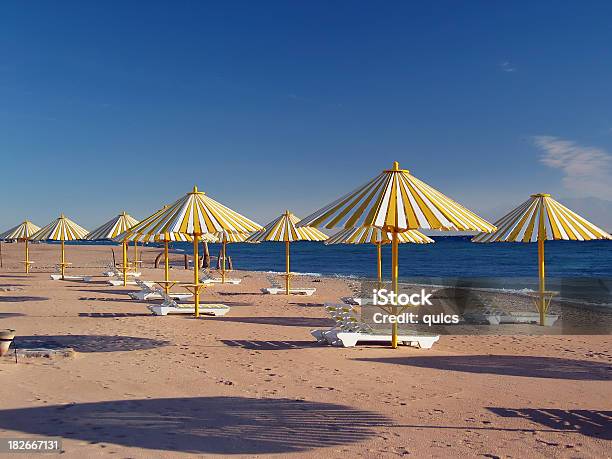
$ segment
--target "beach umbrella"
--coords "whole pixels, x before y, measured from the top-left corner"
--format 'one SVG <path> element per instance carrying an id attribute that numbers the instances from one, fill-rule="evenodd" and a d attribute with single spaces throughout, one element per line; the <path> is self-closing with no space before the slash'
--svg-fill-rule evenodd
<path id="1" fill-rule="evenodd" d="M 283 214 L 269 223 L 261 230 L 255 233 L 246 240 L 246 242 L 262 242 L 266 241 L 281 242 L 285 242 L 286 262 L 285 284 L 286 290 L 286 294 L 290 295 L 290 243 L 297 241 L 324 241 L 329 237 L 314 227 L 304 226 L 297 229 L 296 224 L 301 220 L 287 209 Z"/>
<path id="2" fill-rule="evenodd" d="M 549 240 L 569 240 L 582 241 L 602 239 L 612 239 L 612 236 L 553 199 L 550 194 L 533 194 L 524 202 L 495 223 L 497 230 L 492 233 L 484 233 L 478 235 L 471 240 L 478 243 L 503 242 L 522 242 L 527 243 L 538 242 L 538 263 L 539 285 L 536 304 L 540 315 L 540 325 L 544 325 L 547 310 L 554 293 L 545 291 L 545 272 L 544 241 Z"/>
<path id="3" fill-rule="evenodd" d="M 260 225 L 223 205 L 201 192 L 194 186 L 193 190 L 154 216 L 144 225 L 137 230 L 138 233 L 154 238 L 160 236 L 165 242 L 176 235 L 189 236 L 193 239 L 194 283 L 189 287 L 193 288 L 195 308 L 195 316 L 199 317 L 199 292 L 202 285 L 199 281 L 199 262 L 198 245 L 203 235 L 214 234 L 220 231 L 239 232 L 252 232 L 261 229 Z"/>
<path id="4" fill-rule="evenodd" d="M 1 234 L 0 235 L 0 240 L 13 240 L 25 242 L 25 259 L 23 262 L 25 266 L 25 273 L 29 273 L 31 261 L 29 259 L 29 249 L 28 245 L 31 238 L 41 228 L 26 219 L 25 221 Z"/>
<path id="5" fill-rule="evenodd" d="M 375 227 L 361 227 L 357 228 L 350 228 L 340 231 L 325 241 L 325 245 L 336 244 L 364 244 L 366 243 L 375 244 L 377 248 L 377 262 L 378 284 L 380 289 L 382 286 L 382 245 L 391 243 L 392 239 L 392 234 L 381 230 Z M 432 243 L 435 241 L 417 230 L 409 230 L 398 234 L 398 243 L 412 243 L 421 244 Z"/>
<path id="6" fill-rule="evenodd" d="M 221 259 L 222 258 L 221 268 L 222 278 L 222 283 L 225 283 L 226 267 L 226 247 L 227 243 L 238 243 L 245 242 L 252 233 L 243 233 L 235 232 L 221 231 L 214 234 L 215 238 L 215 242 L 222 243 Z"/>
<path id="7" fill-rule="evenodd" d="M 398 162 L 394 162 L 392 168 L 384 171 L 364 185 L 301 220 L 298 226 L 309 226 L 331 228 L 338 227 L 349 228 L 374 226 L 392 234 L 392 290 L 398 292 L 398 252 L 399 234 L 408 230 L 425 229 L 491 232 L 496 228 L 485 220 L 435 189 L 415 177 L 407 170 L 401 169 Z M 397 324 L 393 324 L 392 333 L 392 347 L 397 347 Z M 392 310 L 397 315 L 397 307 Z"/>
<path id="8" fill-rule="evenodd" d="M 87 235 L 86 240 L 96 241 L 97 240 L 112 240 L 119 235 L 127 231 L 139 222 L 124 211 L 92 231 Z M 126 280 L 128 266 L 127 253 L 127 241 L 122 241 L 122 248 L 123 262 L 122 267 L 124 275 L 124 285 L 127 285 L 127 278 Z"/>
<path id="9" fill-rule="evenodd" d="M 61 214 L 58 218 L 54 220 L 46 226 L 41 229 L 32 236 L 31 240 L 48 241 L 50 240 L 61 241 L 61 249 L 60 266 L 62 281 L 65 277 L 65 268 L 69 263 L 65 263 L 65 241 L 82 240 L 87 236 L 88 231 L 80 226 L 78 224 Z"/>

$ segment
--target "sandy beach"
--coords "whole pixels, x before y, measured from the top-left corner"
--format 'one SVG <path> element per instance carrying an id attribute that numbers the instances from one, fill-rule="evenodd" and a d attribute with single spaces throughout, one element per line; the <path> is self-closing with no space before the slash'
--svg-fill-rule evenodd
<path id="1" fill-rule="evenodd" d="M 16 365 L 12 354 L 0 359 L 0 437 L 62 437 L 64 457 L 176 458 L 203 455 L 337 457 L 611 457 L 612 353 L 610 336 L 445 336 L 430 350 L 401 347 L 395 351 L 384 346 L 341 348 L 317 345 L 308 332 L 334 325 L 321 305 L 350 294 L 343 279 L 303 277 L 294 283 L 318 288 L 312 298 L 263 295 L 259 290 L 268 284 L 264 273 L 234 271 L 231 276 L 243 278 L 240 285 L 213 286 L 204 290 L 203 301 L 224 303 L 232 307 L 225 317 L 152 316 L 146 308 L 148 301 L 133 301 L 125 294 L 136 287 L 112 287 L 100 273 L 112 260 L 110 246 L 67 246 L 67 260 L 73 263 L 70 273 L 92 275 L 92 283 L 49 280 L 58 256 L 58 245 L 32 245 L 31 258 L 36 261 L 31 275 L 21 274 L 22 244 L 3 244 L 4 267 L 0 270 L 0 322 L 3 328 L 14 328 L 21 343 L 53 342 L 75 350 L 73 357 L 21 358 Z M 162 280 L 164 270 L 152 268 L 160 249 L 143 249 L 142 279 Z M 171 278 L 190 282 L 192 273 L 181 268 L 182 260 L 176 256 Z"/>

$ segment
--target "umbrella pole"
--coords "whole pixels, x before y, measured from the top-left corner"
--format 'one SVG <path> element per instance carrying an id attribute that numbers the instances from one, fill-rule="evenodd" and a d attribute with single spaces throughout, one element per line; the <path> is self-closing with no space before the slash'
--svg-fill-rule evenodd
<path id="1" fill-rule="evenodd" d="M 285 281 L 286 287 L 286 295 L 290 295 L 290 243 L 289 241 L 285 241 L 286 249 L 286 283 Z"/>
<path id="2" fill-rule="evenodd" d="M 29 254 L 28 239 L 25 239 L 25 272 L 26 274 L 29 273 Z"/>
<path id="3" fill-rule="evenodd" d="M 199 263 L 199 255 L 198 251 L 199 239 L 199 234 L 194 234 L 193 239 L 193 246 L 194 278 L 194 297 L 195 313 L 195 317 L 199 317 Z"/>
<path id="4" fill-rule="evenodd" d="M 134 241 L 134 266 L 135 270 L 137 270 L 138 264 L 138 245 L 137 241 Z"/>
<path id="5" fill-rule="evenodd" d="M 539 285 L 539 301 L 538 306 L 540 317 L 540 326 L 544 326 L 545 322 L 545 288 L 545 270 L 544 247 L 544 239 L 538 239 L 538 251 Z"/>
<path id="6" fill-rule="evenodd" d="M 65 278 L 65 246 L 63 238 L 61 241 L 61 277 L 63 281 Z"/>
<path id="7" fill-rule="evenodd" d="M 378 289 L 382 289 L 382 245 L 381 241 L 376 243 L 377 247 L 377 263 L 378 283 Z"/>
<path id="8" fill-rule="evenodd" d="M 223 240 L 222 247 L 222 283 L 225 283 L 225 277 L 226 259 L 226 242 L 227 241 Z"/>
<path id="9" fill-rule="evenodd" d="M 394 231 L 392 234 L 392 289 L 395 294 L 398 294 L 398 234 Z M 392 325 L 392 337 L 391 348 L 397 348 L 398 336 L 398 325 L 396 321 Z M 397 315 L 397 307 L 393 305 L 392 309 L 394 315 Z"/>
<path id="10" fill-rule="evenodd" d="M 123 285 L 127 287 L 127 244 L 128 244 L 125 240 L 122 245 L 122 252 L 123 260 L 122 264 L 123 278 Z"/>
<path id="11" fill-rule="evenodd" d="M 164 243 L 164 281 L 165 279 L 164 287 L 165 293 L 168 294 L 169 290 L 169 261 L 168 244 L 169 244 L 167 240 L 165 240 Z"/>

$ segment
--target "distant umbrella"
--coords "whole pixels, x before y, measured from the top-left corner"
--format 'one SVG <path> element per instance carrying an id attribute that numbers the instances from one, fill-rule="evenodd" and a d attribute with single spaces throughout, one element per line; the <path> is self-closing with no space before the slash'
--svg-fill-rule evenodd
<path id="1" fill-rule="evenodd" d="M 410 174 L 408 170 L 400 169 L 398 162 L 394 162 L 392 169 L 385 170 L 369 182 L 301 220 L 298 226 L 310 226 L 330 228 L 339 227 L 350 228 L 374 226 L 392 234 L 392 290 L 398 292 L 398 234 L 408 230 L 433 229 L 489 232 L 495 230 L 494 226 L 456 202 Z M 397 348 L 397 323 L 392 326 L 392 347 Z M 394 314 L 398 313 L 398 308 L 394 308 Z"/>
<path id="2" fill-rule="evenodd" d="M 351 228 L 340 231 L 325 241 L 325 245 L 336 244 L 367 244 L 365 243 L 375 244 L 377 248 L 377 264 L 378 284 L 380 289 L 382 285 L 382 245 L 387 244 L 392 242 L 392 234 L 381 230 L 375 227 L 362 227 L 358 228 Z M 398 243 L 414 243 L 419 244 L 432 243 L 435 241 L 417 230 L 409 230 L 398 234 Z"/>
<path id="3" fill-rule="evenodd" d="M 23 262 L 25 266 L 25 273 L 29 273 L 31 262 L 29 258 L 29 249 L 28 245 L 30 238 L 41 228 L 26 219 L 25 221 L 1 234 L 0 235 L 0 240 L 12 240 L 25 242 L 25 259 Z"/>
<path id="4" fill-rule="evenodd" d="M 83 240 L 87 237 L 88 231 L 62 214 L 60 216 L 34 234 L 31 239 L 32 240 L 46 241 L 51 240 L 61 241 L 61 250 L 60 267 L 62 279 L 65 279 L 65 269 L 68 264 L 65 260 L 65 241 Z"/>
<path id="5" fill-rule="evenodd" d="M 225 283 L 226 269 L 226 245 L 229 243 L 238 243 L 245 242 L 247 238 L 252 234 L 250 233 L 231 232 L 225 231 L 220 231 L 214 234 L 215 238 L 215 242 L 222 243 L 221 260 L 221 264 L 220 262 L 222 277 L 222 283 Z"/>
<path id="6" fill-rule="evenodd" d="M 544 241 L 549 240 L 565 240 L 584 241 L 602 239 L 612 239 L 612 236 L 553 199 L 549 194 L 534 194 L 527 200 L 496 222 L 497 230 L 489 234 L 480 234 L 472 239 L 473 242 L 481 243 L 500 242 L 538 242 L 538 248 L 539 286 L 537 302 L 537 307 L 540 314 L 540 325 L 544 325 L 546 315 L 553 293 L 545 291 L 545 272 Z"/>
<path id="7" fill-rule="evenodd" d="M 300 219 L 290 212 L 287 209 L 282 215 L 269 223 L 261 230 L 255 233 L 246 240 L 246 242 L 262 242 L 266 241 L 281 242 L 285 242 L 286 260 L 286 265 L 285 282 L 286 294 L 290 295 L 290 243 L 297 241 L 323 241 L 329 238 L 328 236 L 316 228 L 306 226 L 298 228 L 296 226 Z"/>

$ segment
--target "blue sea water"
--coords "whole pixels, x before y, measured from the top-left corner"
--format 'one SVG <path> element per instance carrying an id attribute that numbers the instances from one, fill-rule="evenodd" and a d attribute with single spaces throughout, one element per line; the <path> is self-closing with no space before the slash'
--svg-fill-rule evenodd
<path id="1" fill-rule="evenodd" d="M 537 289 L 538 269 L 537 243 L 504 243 L 478 244 L 470 242 L 470 237 L 454 236 L 437 236 L 434 244 L 401 244 L 399 248 L 399 276 L 401 280 L 432 284 L 458 284 L 489 288 L 514 290 Z M 545 245 L 547 288 L 560 291 L 565 297 L 587 299 L 598 304 L 612 304 L 612 241 L 547 241 Z M 359 278 L 376 278 L 376 246 L 367 244 L 357 245 L 344 244 L 328 245 L 315 242 L 297 242 L 291 244 L 291 272 L 332 276 L 343 276 Z M 235 269 L 276 272 L 285 272 L 285 245 L 271 242 L 258 244 L 228 244 L 227 253 L 232 259 Z M 390 275 L 391 249 L 388 245 L 383 247 L 383 274 L 387 279 Z M 173 243 L 173 250 L 192 254 L 192 245 L 187 243 Z M 210 256 L 218 256 L 220 249 L 220 244 L 209 244 Z"/>

